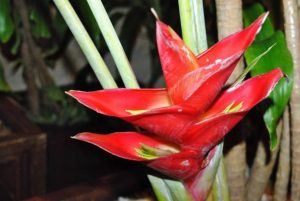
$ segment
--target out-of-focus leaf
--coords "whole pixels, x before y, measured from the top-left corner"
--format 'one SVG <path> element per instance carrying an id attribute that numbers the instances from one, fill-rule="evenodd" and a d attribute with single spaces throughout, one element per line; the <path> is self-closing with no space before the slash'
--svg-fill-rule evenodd
<path id="1" fill-rule="evenodd" d="M 135 42 L 141 29 L 143 21 L 145 20 L 146 15 L 146 11 L 140 7 L 133 7 L 128 13 L 125 18 L 124 23 L 123 23 L 120 35 L 120 40 L 126 53 L 130 59 L 135 43 Z"/>
<path id="2" fill-rule="evenodd" d="M 3 66 L 1 62 L 0 63 L 0 91 L 4 91 L 5 92 L 10 91 L 10 88 L 5 79 L 5 76 Z"/>
<path id="3" fill-rule="evenodd" d="M 252 6 L 248 8 L 243 11 L 244 25 L 246 27 L 247 27 L 259 16 L 263 13 L 265 12 L 265 11 L 264 7 L 261 4 L 257 3 Z M 274 28 L 271 21 L 269 17 L 268 17 L 264 23 L 261 30 L 260 31 L 257 35 L 256 37 L 256 41 L 259 41 L 272 36 L 274 33 Z"/>
<path id="4" fill-rule="evenodd" d="M 251 76 L 258 75 L 272 70 L 277 67 L 280 67 L 284 73 L 288 76 L 289 82 L 282 80 L 279 82 L 269 97 L 272 101 L 272 105 L 268 108 L 263 117 L 267 128 L 270 135 L 270 145 L 273 150 L 276 146 L 278 141 L 277 136 L 276 129 L 278 121 L 282 114 L 285 108 L 288 103 L 289 98 L 291 94 L 293 82 L 293 64 L 291 55 L 287 47 L 284 35 L 281 31 L 275 32 L 274 27 L 269 19 L 267 19 L 261 31 L 258 35 L 255 41 L 245 53 L 245 57 L 247 64 L 251 63 L 254 59 L 272 45 L 276 43 L 276 46 L 266 55 L 265 55 L 264 59 L 260 60 L 250 72 Z M 263 6 L 260 4 L 256 4 L 249 8 L 244 11 L 244 18 L 245 26 L 250 23 L 258 16 L 262 13 L 265 12 Z"/>
<path id="5" fill-rule="evenodd" d="M 147 175 L 149 179 L 157 199 L 159 200 L 157 201 L 192 201 L 192 199 L 182 183 L 178 181 L 170 180 L 166 179 L 162 179 L 151 175 Z"/>
<path id="6" fill-rule="evenodd" d="M 39 38 L 49 38 L 51 37 L 51 33 L 46 20 L 43 16 L 38 9 L 34 8 L 32 8 L 30 12 L 30 16 L 29 16 L 31 24 L 31 31 L 34 37 Z"/>
<path id="7" fill-rule="evenodd" d="M 54 28 L 56 35 L 57 38 L 60 43 L 62 42 L 65 37 L 68 30 L 69 30 L 64 20 L 59 12 L 57 12 L 53 19 L 52 26 Z"/>
<path id="8" fill-rule="evenodd" d="M 251 76 L 255 76 L 272 70 L 277 67 L 280 67 L 284 73 L 288 76 L 289 80 L 288 82 L 282 78 L 279 82 L 269 97 L 272 102 L 271 106 L 268 108 L 264 115 L 264 119 L 265 123 L 270 135 L 271 143 L 270 142 L 272 150 L 276 147 L 278 139 L 277 140 L 276 128 L 278 121 L 282 114 L 286 105 L 287 105 L 292 90 L 293 80 L 293 64 L 291 55 L 287 47 L 285 41 L 285 37 L 281 31 L 276 32 L 270 37 L 264 40 L 257 41 L 246 51 L 245 56 L 247 64 L 251 63 L 256 57 L 262 53 L 267 50 L 267 48 L 276 43 L 276 45 L 264 56 L 265 57 L 256 63 L 255 67 L 251 71 Z"/>
<path id="9" fill-rule="evenodd" d="M 9 0 L 0 0 L 0 40 L 2 43 L 6 43 L 11 37 L 13 33 L 15 28 L 14 23 L 12 19 L 11 12 L 11 5 Z"/>
<path id="10" fill-rule="evenodd" d="M 16 55 L 18 53 L 21 43 L 21 35 L 20 31 L 16 30 L 15 34 L 15 38 L 13 42 L 14 42 L 10 49 L 10 52 L 14 55 Z"/>

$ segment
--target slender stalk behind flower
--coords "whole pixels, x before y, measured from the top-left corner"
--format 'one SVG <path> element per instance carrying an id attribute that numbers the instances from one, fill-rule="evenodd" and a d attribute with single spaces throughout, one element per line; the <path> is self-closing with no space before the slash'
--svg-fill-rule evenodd
<path id="1" fill-rule="evenodd" d="M 25 79 L 28 89 L 28 93 L 27 97 L 29 106 L 31 111 L 34 115 L 38 115 L 40 113 L 39 104 L 39 98 L 38 87 L 36 83 L 38 76 L 40 83 L 44 86 L 48 86 L 54 83 L 52 79 L 49 75 L 49 73 L 40 51 L 34 42 L 33 38 L 31 34 L 30 26 L 28 9 L 24 0 L 14 0 L 14 4 L 18 13 L 21 17 L 20 18 L 22 25 L 21 36 L 22 34 L 21 52 L 22 62 L 24 66 L 24 71 Z"/>
<path id="2" fill-rule="evenodd" d="M 101 31 L 112 56 L 120 74 L 123 81 L 127 89 L 128 88 L 139 88 L 136 78 L 133 72 L 127 57 L 122 46 L 114 28 L 104 7 L 101 0 L 87 0 L 87 1 Z"/>
<path id="3" fill-rule="evenodd" d="M 92 40 L 88 34 L 72 6 L 68 0 L 53 0 L 66 22 L 83 52 L 101 84 L 103 88 L 118 88 L 114 80 L 102 58 L 97 50 L 96 46 L 93 44 Z"/>
<path id="4" fill-rule="evenodd" d="M 227 173 L 228 183 L 232 201 L 241 201 L 245 200 L 246 190 L 245 192 L 246 177 L 245 179 L 246 165 L 246 145 L 244 141 L 239 144 L 233 147 L 228 153 L 225 158 L 225 161 Z M 230 34 L 234 32 L 242 29 L 242 0 L 216 0 L 218 33 L 219 40 Z M 228 82 L 232 82 L 243 72 L 243 65 L 244 64 L 240 63 L 231 76 Z"/>
<path id="5" fill-rule="evenodd" d="M 297 0 L 283 0 L 284 18 L 284 22 L 286 38 L 288 47 L 291 52 L 293 58 L 294 70 L 294 84 L 290 102 L 291 108 L 291 131 L 292 161 L 291 163 L 292 167 L 291 196 L 292 201 L 300 200 L 300 147 L 300 94 L 300 60 L 299 53 L 300 55 L 299 42 L 299 22 L 298 13 Z"/>
<path id="6" fill-rule="evenodd" d="M 207 49 L 207 42 L 205 22 L 203 3 L 203 0 L 188 0 L 190 1 L 182 0 L 178 0 L 180 15 L 182 31 L 183 38 L 185 43 L 195 54 L 199 54 Z M 199 194 L 203 195 L 205 190 L 207 194 L 211 191 L 208 199 L 219 200 L 226 201 L 224 200 L 229 200 L 229 195 L 226 174 L 224 167 L 224 161 L 223 159 L 219 162 L 221 155 L 215 155 L 213 161 L 218 164 L 209 164 L 213 166 L 202 174 L 206 174 L 205 182 L 206 188 L 201 187 L 197 189 Z M 223 148 L 223 143 L 220 143 L 217 148 L 218 152 L 222 152 Z M 203 181 L 199 181 L 200 183 Z"/>
<path id="7" fill-rule="evenodd" d="M 283 130 L 281 142 L 280 146 L 280 150 L 278 163 L 278 169 L 276 173 L 276 178 L 274 194 L 274 201 L 281 201 L 286 200 L 287 197 L 288 187 L 290 176 L 290 119 L 289 114 L 290 116 L 289 110 L 290 109 L 286 108 L 283 118 Z"/>

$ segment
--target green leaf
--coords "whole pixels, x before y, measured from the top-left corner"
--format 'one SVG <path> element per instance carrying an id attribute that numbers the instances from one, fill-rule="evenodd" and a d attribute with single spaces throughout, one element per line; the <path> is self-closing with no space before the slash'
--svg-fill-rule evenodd
<path id="1" fill-rule="evenodd" d="M 4 71 L 2 63 L 0 61 L 0 91 L 5 92 L 11 91 L 10 90 L 10 88 L 5 79 Z"/>
<path id="2" fill-rule="evenodd" d="M 248 8 L 244 9 L 243 13 L 244 25 L 246 27 L 247 27 L 259 16 L 263 13 L 265 12 L 265 10 L 263 6 L 261 4 L 257 3 L 252 6 Z M 272 36 L 275 33 L 274 28 L 271 21 L 269 17 L 268 17 L 264 23 L 261 30 L 260 31 L 256 37 L 256 41 L 259 41 Z"/>
<path id="3" fill-rule="evenodd" d="M 48 24 L 46 20 L 43 15 L 42 15 L 38 9 L 34 8 L 33 7 L 30 11 L 30 16 L 29 16 L 31 24 L 31 31 L 34 37 L 39 38 L 50 38 L 51 36 L 50 27 L 49 29 Z"/>
<path id="4" fill-rule="evenodd" d="M 178 181 L 170 180 L 166 179 L 162 179 L 151 175 L 148 175 L 148 179 L 149 179 L 155 194 L 158 200 L 159 201 L 192 201 L 192 199 L 182 183 Z"/>
<path id="5" fill-rule="evenodd" d="M 280 80 L 273 91 L 269 97 L 271 99 L 272 103 L 265 113 L 263 118 L 270 135 L 271 145 L 271 149 L 274 149 L 276 146 L 278 141 L 276 131 L 277 124 L 285 108 L 288 103 L 289 98 L 291 94 L 293 82 L 293 64 L 291 55 L 287 47 L 283 33 L 280 31 L 276 31 L 271 37 L 264 40 L 254 42 L 245 53 L 245 57 L 247 64 L 251 63 L 254 59 L 268 48 L 272 44 L 276 43 L 277 45 L 272 48 L 269 53 L 264 56 L 264 59 L 261 59 L 250 72 L 251 76 L 255 76 L 272 70 L 277 67 L 280 67 L 284 73 L 288 76 L 289 80 L 288 83 L 285 79 Z"/>
<path id="6" fill-rule="evenodd" d="M 275 32 L 272 24 L 269 18 L 268 18 L 263 26 L 261 31 L 256 38 L 255 42 L 249 47 L 245 54 L 246 63 L 249 64 L 259 55 L 266 51 L 267 48 L 276 43 L 276 45 L 265 55 L 263 59 L 259 60 L 250 72 L 251 76 L 254 76 L 265 73 L 274 69 L 275 68 L 280 67 L 287 76 L 289 81 L 283 79 L 279 81 L 275 88 L 269 97 L 272 102 L 271 106 L 267 109 L 263 117 L 267 128 L 269 132 L 270 136 L 270 143 L 271 149 L 275 149 L 278 142 L 276 130 L 277 124 L 285 108 L 288 103 L 289 98 L 291 94 L 293 83 L 293 66 L 292 57 L 287 47 L 285 38 L 283 33 L 279 31 Z M 248 25 L 261 14 L 265 12 L 263 6 L 260 4 L 255 4 L 254 6 L 250 7 L 244 11 L 244 21 L 246 27 Z"/>
<path id="7" fill-rule="evenodd" d="M 266 55 L 276 44 L 276 43 L 271 46 L 264 52 L 259 55 L 253 60 L 251 62 L 244 70 L 242 73 L 236 80 L 232 85 L 232 87 L 236 86 L 242 82 L 245 78 L 248 73 L 252 70 L 260 59 L 262 59 L 262 57 Z"/>
<path id="8" fill-rule="evenodd" d="M 9 0 L 0 0 L 0 36 L 0 40 L 2 43 L 6 43 L 11 37 L 13 33 L 15 28 L 14 23 L 12 19 L 11 12 L 11 5 Z"/>

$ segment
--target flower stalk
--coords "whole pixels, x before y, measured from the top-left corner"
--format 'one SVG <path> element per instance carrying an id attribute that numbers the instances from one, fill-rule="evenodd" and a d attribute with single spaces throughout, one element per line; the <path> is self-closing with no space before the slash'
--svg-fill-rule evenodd
<path id="1" fill-rule="evenodd" d="M 183 39 L 188 47 L 196 54 L 198 54 L 204 51 L 208 48 L 207 41 L 205 22 L 204 10 L 203 5 L 203 0 L 188 0 L 190 1 L 182 0 L 178 0 L 180 14 L 181 24 Z M 226 177 L 226 170 L 225 170 L 222 157 L 220 157 L 220 162 L 219 169 L 216 165 L 217 170 L 216 175 L 215 182 L 213 185 L 212 191 L 208 198 L 211 200 L 230 200 L 229 197 L 228 187 Z M 223 143 L 221 143 L 218 148 L 219 149 L 223 150 Z M 207 184 L 211 186 L 213 184 Z"/>
<path id="2" fill-rule="evenodd" d="M 88 3 L 93 14 L 100 29 L 112 56 L 120 74 L 123 81 L 127 89 L 128 88 L 139 88 L 136 78 L 133 72 L 128 59 L 121 44 L 116 32 L 104 7 L 101 0 L 87 0 Z"/>
<path id="3" fill-rule="evenodd" d="M 96 75 L 97 78 L 100 82 L 103 88 L 107 89 L 112 88 L 117 88 L 117 85 L 98 51 L 92 40 L 83 25 L 72 6 L 68 0 L 53 0 L 58 9 L 63 17 L 75 38 L 88 61 Z"/>
<path id="4" fill-rule="evenodd" d="M 203 1 L 201 0 L 178 0 L 179 6 L 181 25 L 183 38 L 187 46 L 196 54 L 197 54 L 206 50 L 207 48 L 207 41 L 205 24 L 205 20 L 203 6 Z"/>

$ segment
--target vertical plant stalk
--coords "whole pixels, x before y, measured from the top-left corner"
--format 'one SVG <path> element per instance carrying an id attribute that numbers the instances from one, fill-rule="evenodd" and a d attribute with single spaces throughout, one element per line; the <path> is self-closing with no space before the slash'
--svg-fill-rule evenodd
<path id="1" fill-rule="evenodd" d="M 264 193 L 274 166 L 279 148 L 279 146 L 276 147 L 274 151 L 269 151 L 269 147 L 265 145 L 261 140 L 258 145 L 257 151 L 251 173 L 250 177 L 247 184 L 247 201 L 260 201 Z M 278 140 L 282 134 L 282 121 L 281 119 L 277 126 L 277 130 Z M 267 156 L 270 155 L 270 157 Z"/>
<path id="2" fill-rule="evenodd" d="M 23 29 L 21 30 L 21 34 L 22 40 L 20 53 L 21 53 L 22 62 L 24 66 L 24 75 L 25 81 L 27 85 L 28 90 L 27 99 L 29 106 L 29 108 L 33 115 L 38 115 L 39 113 L 39 98 L 38 87 L 36 83 L 36 72 L 34 68 L 34 64 L 31 58 L 31 50 L 28 43 L 28 33 L 30 29 L 29 25 L 25 19 L 22 19 L 23 15 L 26 19 L 28 15 L 22 8 L 22 2 L 18 0 L 15 0 L 14 3 L 20 16 L 23 21 L 22 22 Z"/>
<path id="3" fill-rule="evenodd" d="M 225 158 L 225 164 L 228 181 L 229 190 L 232 201 L 244 201 L 246 194 L 246 187 L 245 189 L 246 181 L 246 145 L 244 141 L 240 143 L 233 147 L 228 153 Z M 216 0 L 217 17 L 217 21 L 218 33 L 219 40 L 235 32 L 242 30 L 243 26 L 242 19 L 242 0 Z M 243 69 L 243 64 L 239 62 L 239 64 L 229 79 L 230 84 L 242 73 Z"/>
<path id="4" fill-rule="evenodd" d="M 96 48 L 87 32 L 74 10 L 72 6 L 68 0 L 53 0 L 58 9 L 65 20 L 67 24 L 74 36 L 80 47 L 87 59 L 92 68 L 101 84 L 103 88 L 118 88 L 114 80 L 102 58 Z"/>
<path id="5" fill-rule="evenodd" d="M 216 175 L 214 185 L 213 183 L 212 192 L 214 193 L 210 193 L 209 197 L 208 197 L 207 201 L 230 201 L 229 189 L 228 188 L 226 176 L 226 171 L 224 163 L 224 159 L 222 156 L 220 159 L 220 163 L 218 169 L 218 171 Z M 220 187 L 221 185 L 221 189 Z"/>
<path id="6" fill-rule="evenodd" d="M 37 45 L 35 43 L 33 38 L 31 34 L 30 28 L 29 15 L 28 8 L 25 1 L 23 0 L 14 0 L 14 4 L 17 9 L 20 16 L 20 19 L 22 23 L 22 32 L 23 38 L 22 42 L 27 44 L 29 52 L 25 54 L 30 57 L 25 59 L 30 59 L 31 66 L 39 77 L 39 80 L 42 86 L 47 86 L 54 85 L 54 82 L 52 78 L 49 73 L 48 68 L 45 62 L 41 51 Z"/>
<path id="7" fill-rule="evenodd" d="M 88 3 L 91 9 L 99 27 L 107 44 L 111 54 L 117 67 L 123 81 L 127 89 L 128 88 L 139 88 L 136 78 L 133 72 L 127 57 L 122 46 L 114 28 L 104 7 L 101 0 L 87 0 Z"/>
<path id="8" fill-rule="evenodd" d="M 284 113 L 283 120 L 283 130 L 281 142 L 280 146 L 280 150 L 278 163 L 278 169 L 276 173 L 276 179 L 274 193 L 274 201 L 282 201 L 287 199 L 288 185 L 290 177 L 290 121 L 289 112 L 288 108 L 286 108 Z"/>
<path id="9" fill-rule="evenodd" d="M 198 53 L 202 52 L 207 49 L 207 40 L 205 24 L 205 19 L 203 9 L 203 1 L 201 0 L 179 0 L 178 3 L 179 3 L 179 7 L 181 24 L 183 39 L 184 39 L 185 43 L 195 54 L 200 54 Z"/>
<path id="10" fill-rule="evenodd" d="M 291 110 L 291 133 L 292 159 L 291 163 L 292 167 L 291 193 L 291 197 L 292 201 L 300 200 L 300 147 L 300 94 L 300 60 L 299 53 L 300 55 L 299 40 L 299 26 L 298 9 L 297 0 L 283 0 L 284 18 L 285 33 L 288 47 L 291 53 L 293 58 L 294 70 L 294 84 L 290 102 Z"/>
<path id="11" fill-rule="evenodd" d="M 203 3 L 203 0 L 178 0 L 180 14 L 182 33 L 184 41 L 189 48 L 196 54 L 198 54 L 206 50 L 208 46 L 207 47 L 207 42 L 205 22 Z M 206 184 L 210 190 L 213 180 L 215 181 L 213 185 L 212 191 L 208 198 L 208 199 L 213 200 L 220 200 L 225 201 L 230 200 L 228 194 L 228 189 L 226 175 L 222 158 L 222 156 L 220 161 L 218 161 L 218 165 L 213 166 L 213 168 L 217 168 L 217 170 L 210 170 L 203 174 L 209 174 Z M 223 142 L 218 146 L 217 150 L 223 150 Z M 214 157 L 218 157 L 217 155 Z"/>

